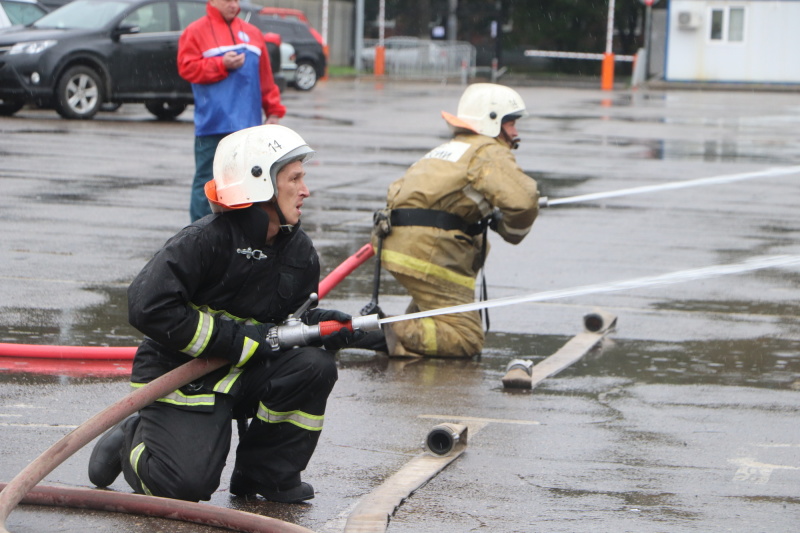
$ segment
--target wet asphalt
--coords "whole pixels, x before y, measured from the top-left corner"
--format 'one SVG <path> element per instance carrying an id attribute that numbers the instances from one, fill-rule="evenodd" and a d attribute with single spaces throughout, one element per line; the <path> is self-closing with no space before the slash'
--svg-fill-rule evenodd
<path id="1" fill-rule="evenodd" d="M 339 352 L 339 380 L 331 397 L 320 444 L 304 476 L 318 492 L 311 503 L 293 506 L 235 499 L 227 493 L 228 470 L 211 504 L 265 514 L 323 533 L 340 532 L 357 503 L 419 453 L 428 430 L 439 422 L 462 422 L 474 428 L 464 454 L 405 501 L 390 520 L 388 532 L 660 532 L 701 531 L 794 532 L 800 517 L 800 321 L 800 265 L 755 269 L 758 260 L 800 256 L 800 92 L 581 89 L 517 86 L 532 116 L 518 124 L 523 141 L 516 159 L 550 199 L 720 176 L 718 183 L 558 205 L 543 209 L 529 237 L 514 247 L 494 236 L 486 271 L 489 299 L 575 289 L 570 296 L 495 308 L 483 356 L 469 361 L 429 360 L 412 364 L 357 350 Z M 140 335 L 126 323 L 126 284 L 166 239 L 188 222 L 188 193 L 194 167 L 191 109 L 174 122 L 157 122 L 140 105 L 128 105 L 90 121 L 66 121 L 50 110 L 26 109 L 0 123 L 0 343 L 134 346 Z M 439 111 L 454 112 L 463 86 L 331 79 L 305 94 L 290 89 L 283 97 L 289 111 L 282 123 L 297 130 L 319 154 L 306 166 L 312 195 L 304 207 L 303 225 L 316 242 L 326 274 L 368 241 L 372 211 L 382 206 L 387 186 L 418 158 L 450 136 Z M 25 360 L 0 360 L 0 481 L 7 482 L 60 437 L 128 392 L 126 366 L 75 364 L 46 369 Z M 582 316 L 597 307 L 617 315 L 618 326 L 597 351 L 530 391 L 504 391 L 500 379 L 509 360 L 519 357 L 540 361 L 582 330 Z M 20 506 L 7 520 L 9 531 L 218 531 L 166 520 Z M 322 304 L 358 314 L 372 294 L 372 259 L 335 288 Z M 45 477 L 45 484 L 87 488 L 88 446 Z M 399 286 L 384 274 L 380 304 L 390 314 L 403 313 L 407 300 Z M 641 283 L 644 278 L 684 271 L 696 272 L 690 279 L 665 285 Z M 718 265 L 753 265 L 724 276 Z M 733 181 L 725 178 L 757 172 L 760 176 Z M 129 491 L 121 479 L 111 489 Z"/>

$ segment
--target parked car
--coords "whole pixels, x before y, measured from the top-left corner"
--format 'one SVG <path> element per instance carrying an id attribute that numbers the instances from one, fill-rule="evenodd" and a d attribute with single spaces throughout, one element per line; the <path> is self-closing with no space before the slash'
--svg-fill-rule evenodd
<path id="1" fill-rule="evenodd" d="M 202 0 L 74 0 L 24 28 L 0 33 L 0 115 L 10 115 L 18 111 L 28 101 L 44 107 L 54 107 L 62 117 L 76 119 L 91 119 L 104 104 L 113 106 L 124 103 L 144 103 L 148 110 L 160 119 L 171 119 L 180 115 L 193 100 L 191 85 L 179 76 L 176 63 L 178 38 L 187 25 L 205 14 L 206 2 Z"/>
<path id="2" fill-rule="evenodd" d="M 249 22 L 255 25 L 264 32 L 272 32 L 280 34 L 284 42 L 288 42 L 294 47 L 296 68 L 294 72 L 286 69 L 285 74 L 290 85 L 301 91 L 308 91 L 313 89 L 319 79 L 324 76 L 327 63 L 323 47 L 313 35 L 305 23 L 293 20 L 257 14 L 250 18 Z"/>
<path id="3" fill-rule="evenodd" d="M 324 47 L 325 43 L 321 34 L 315 29 L 313 27 L 303 11 L 298 9 L 281 7 L 263 7 L 259 12 L 259 14 L 267 16 L 299 21 L 307 25 L 311 33 L 320 44 Z"/>
<path id="4" fill-rule="evenodd" d="M 0 0 L 0 28 L 5 28 L 19 25 L 24 26 L 30 24 L 45 15 L 49 11 L 46 7 L 35 0 Z"/>
<path id="5" fill-rule="evenodd" d="M 47 9 L 51 11 L 63 6 L 73 0 L 40 0 L 40 3 L 44 5 Z"/>
<path id="6" fill-rule="evenodd" d="M 280 48 L 281 60 L 281 70 L 285 73 L 294 73 L 297 67 L 296 60 L 296 53 L 294 47 L 290 44 L 283 41 Z"/>

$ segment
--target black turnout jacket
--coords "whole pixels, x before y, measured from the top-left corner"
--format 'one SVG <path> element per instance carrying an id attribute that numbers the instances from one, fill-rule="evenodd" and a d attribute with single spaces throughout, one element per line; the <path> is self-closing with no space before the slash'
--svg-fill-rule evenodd
<path id="1" fill-rule="evenodd" d="M 213 407 L 214 393 L 231 393 L 239 375 L 250 359 L 275 356 L 264 339 L 265 328 L 258 325 L 282 322 L 318 290 L 320 271 L 319 258 L 308 235 L 297 225 L 290 234 L 279 233 L 271 247 L 265 244 L 269 220 L 267 213 L 258 206 L 208 216 L 186 227 L 166 242 L 137 276 L 128 289 L 129 322 L 146 336 L 135 356 L 131 380 L 134 387 L 143 385 L 193 358 L 220 357 L 228 359 L 231 363 L 160 400 L 184 408 L 205 410 Z"/>

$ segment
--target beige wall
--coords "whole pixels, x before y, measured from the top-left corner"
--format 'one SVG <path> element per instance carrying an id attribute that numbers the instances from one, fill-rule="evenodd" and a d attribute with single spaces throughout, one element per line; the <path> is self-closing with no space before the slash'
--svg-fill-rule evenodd
<path id="1" fill-rule="evenodd" d="M 336 66 L 352 65 L 352 58 L 354 43 L 354 3 L 338 0 L 329 0 L 328 29 L 329 63 Z M 282 7 L 300 9 L 305 13 L 311 24 L 318 32 L 322 33 L 322 10 L 323 4 L 321 0 L 250 0 L 255 4 L 273 7 Z"/>

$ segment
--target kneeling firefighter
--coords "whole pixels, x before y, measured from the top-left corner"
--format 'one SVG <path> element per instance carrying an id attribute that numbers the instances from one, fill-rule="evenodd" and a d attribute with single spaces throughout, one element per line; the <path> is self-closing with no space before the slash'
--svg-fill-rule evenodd
<path id="1" fill-rule="evenodd" d="M 128 291 L 130 323 L 146 335 L 135 356 L 132 373 L 132 387 L 140 387 L 194 358 L 225 358 L 231 363 L 165 396 L 119 424 L 99 439 L 90 457 L 89 478 L 96 486 L 109 486 L 121 472 L 136 493 L 193 501 L 208 500 L 217 488 L 230 448 L 233 418 L 242 421 L 230 492 L 239 496 L 259 494 L 272 501 L 292 503 L 314 498 L 314 489 L 300 477 L 313 453 L 322 430 L 327 399 L 338 377 L 332 352 L 358 336 L 344 328 L 321 338 L 318 346 L 287 347 L 273 342 L 280 323 L 304 305 L 318 289 L 320 270 L 319 258 L 308 235 L 300 228 L 301 207 L 309 196 L 303 163 L 315 153 L 295 131 L 280 125 L 264 125 L 239 131 L 224 138 L 218 146 L 213 164 L 214 178 L 204 187 L 214 213 L 191 224 L 169 239 L 135 278 Z M 313 308 L 299 317 L 307 324 L 318 324 L 322 320 L 350 320 L 347 313 Z"/>
<path id="2" fill-rule="evenodd" d="M 479 83 L 468 86 L 460 99 L 456 116 L 443 111 L 442 115 L 454 132 L 452 140 L 432 150 L 408 169 L 404 176 L 389 186 L 386 209 L 376 212 L 372 241 L 383 267 L 402 284 L 413 298 L 406 312 L 410 313 L 475 302 L 475 280 L 488 254 L 487 227 L 495 231 L 507 242 L 517 245 L 528 234 L 538 213 L 539 194 L 536 182 L 520 169 L 511 151 L 520 145 L 515 122 L 528 114 L 521 96 L 510 88 L 495 84 Z M 484 333 L 479 312 L 473 311 L 397 322 L 384 325 L 388 354 L 396 356 L 470 357 L 481 353 L 484 342 Z"/>

